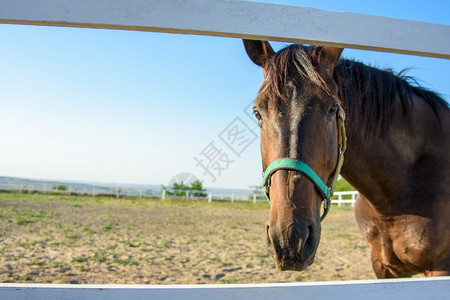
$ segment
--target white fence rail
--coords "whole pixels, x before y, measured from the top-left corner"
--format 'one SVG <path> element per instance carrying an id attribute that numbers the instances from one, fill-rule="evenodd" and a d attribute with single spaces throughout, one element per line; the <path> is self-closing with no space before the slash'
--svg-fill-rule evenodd
<path id="1" fill-rule="evenodd" d="M 0 0 L 0 23 L 113 29 L 196 34 L 215 36 L 247 38 L 327 45 L 446 58 L 450 58 L 450 26 L 350 13 L 325 11 L 317 9 L 234 0 L 126 0 L 107 0 L 103 1 L 83 0 Z"/>
<path id="2" fill-rule="evenodd" d="M 0 284 L 0 299 L 17 300 L 27 299 L 31 300 L 50 299 L 96 299 L 115 300 L 130 299 L 137 300 L 144 299 L 175 300 L 212 299 L 216 300 L 283 299 L 322 299 L 345 300 L 354 299 L 377 300 L 396 300 L 400 299 L 417 300 L 429 299 L 438 300 L 449 299 L 450 291 L 450 277 L 430 279 L 411 279 L 329 282 L 278 284 L 214 285 L 163 285 L 159 286 L 129 285 L 102 285 L 18 284 Z"/>

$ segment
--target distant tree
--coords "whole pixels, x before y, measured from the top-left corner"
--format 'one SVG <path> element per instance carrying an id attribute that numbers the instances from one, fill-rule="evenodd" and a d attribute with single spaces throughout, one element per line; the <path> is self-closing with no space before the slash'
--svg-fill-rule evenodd
<path id="1" fill-rule="evenodd" d="M 334 191 L 338 192 L 339 191 L 355 191 L 356 189 L 352 186 L 343 178 L 342 178 L 337 181 L 335 186 Z"/>
<path id="2" fill-rule="evenodd" d="M 193 182 L 192 181 L 190 189 L 193 195 L 193 196 L 198 197 L 205 197 L 208 195 L 204 192 L 206 192 L 206 189 L 203 188 L 202 181 L 198 180 L 197 180 Z"/>
<path id="3" fill-rule="evenodd" d="M 64 185 L 56 185 L 58 186 L 53 186 L 52 189 L 55 190 L 62 191 L 66 191 L 67 189 L 68 188 Z"/>
<path id="4" fill-rule="evenodd" d="M 203 188 L 202 182 L 200 180 L 196 180 L 189 185 L 186 184 L 182 181 L 178 183 L 179 182 L 174 182 L 172 186 L 167 186 L 161 185 L 161 191 L 165 190 L 166 191 L 166 195 L 173 196 L 186 196 L 186 192 L 189 191 L 190 194 L 196 197 L 205 197 L 207 196 L 206 191 L 207 190 Z"/>
<path id="5" fill-rule="evenodd" d="M 178 182 L 173 183 L 172 189 L 175 196 L 184 196 L 186 195 L 186 191 L 190 190 L 190 188 L 187 184 L 186 186 L 183 181 L 179 183 L 176 183 Z"/>
<path id="6" fill-rule="evenodd" d="M 189 186 L 184 184 L 184 182 L 179 182 L 181 183 L 174 183 L 172 188 L 175 190 L 189 190 L 190 188 Z"/>
<path id="7" fill-rule="evenodd" d="M 191 183 L 191 188 L 192 190 L 205 191 L 205 189 L 203 189 L 202 182 L 203 181 L 197 180 Z"/>

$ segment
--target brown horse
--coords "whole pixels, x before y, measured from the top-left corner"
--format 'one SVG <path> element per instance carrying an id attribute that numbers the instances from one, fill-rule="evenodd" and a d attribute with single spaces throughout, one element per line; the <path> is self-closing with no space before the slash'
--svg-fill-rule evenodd
<path id="1" fill-rule="evenodd" d="M 362 234 L 372 249 L 372 264 L 377 278 L 408 277 L 421 272 L 427 276 L 450 275 L 450 112 L 448 104 L 434 93 L 410 84 L 410 78 L 394 75 L 392 71 L 376 69 L 354 61 L 340 58 L 343 48 L 292 45 L 275 53 L 268 42 L 244 40 L 244 45 L 251 60 L 263 68 L 265 78 L 254 104 L 254 112 L 261 128 L 261 151 L 266 191 L 271 202 L 270 218 L 266 226 L 267 248 L 280 270 L 303 270 L 313 262 L 318 245 L 321 231 L 320 215 L 321 203 L 329 197 L 325 189 L 331 189 L 340 170 L 343 177 L 360 192 L 354 210 Z M 339 162 L 345 149 L 345 138 L 348 144 L 342 169 Z M 344 123 L 344 110 L 348 114 Z"/>

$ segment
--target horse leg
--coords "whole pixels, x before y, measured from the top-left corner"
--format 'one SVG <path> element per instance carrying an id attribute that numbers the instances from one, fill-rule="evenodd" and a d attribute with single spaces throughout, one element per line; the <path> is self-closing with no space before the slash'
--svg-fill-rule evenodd
<path id="1" fill-rule="evenodd" d="M 380 240 L 380 233 L 377 226 L 373 223 L 373 217 L 375 214 L 373 207 L 370 205 L 369 200 L 359 193 L 356 198 L 355 208 L 354 206 L 355 215 L 360 231 L 362 235 L 371 248 L 371 254 L 372 266 L 374 271 L 377 278 L 391 278 L 395 275 L 387 269 L 382 262 L 382 256 L 381 258 L 382 250 Z"/>
<path id="2" fill-rule="evenodd" d="M 392 278 L 396 278 L 401 277 L 403 276 L 400 276 L 390 268 L 385 265 L 381 262 L 381 259 L 375 256 L 373 252 L 372 253 L 372 266 L 376 276 L 379 279 Z"/>
<path id="3" fill-rule="evenodd" d="M 385 235 L 382 223 L 378 218 L 378 214 L 370 203 L 368 199 L 361 194 L 358 194 L 355 205 L 355 215 L 360 231 L 364 238 L 371 248 L 372 256 L 372 266 L 376 276 L 381 279 L 386 278 L 410 277 L 414 275 L 407 272 L 404 272 L 400 266 L 401 264 L 393 250 L 393 246 L 389 237 Z"/>

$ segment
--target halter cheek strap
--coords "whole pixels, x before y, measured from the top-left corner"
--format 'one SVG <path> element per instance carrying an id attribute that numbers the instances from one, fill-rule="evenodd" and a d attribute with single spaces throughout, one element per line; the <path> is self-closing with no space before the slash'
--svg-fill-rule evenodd
<path id="1" fill-rule="evenodd" d="M 337 126 L 338 148 L 338 155 L 337 164 L 332 177 L 331 184 L 328 186 L 323 182 L 319 175 L 310 167 L 305 163 L 297 159 L 285 158 L 276 159 L 266 169 L 263 174 L 263 184 L 267 198 L 270 200 L 270 194 L 271 176 L 278 170 L 291 170 L 299 172 L 311 181 L 324 200 L 324 212 L 321 216 L 321 221 L 323 220 L 329 211 L 331 206 L 331 202 L 330 198 L 332 195 L 334 186 L 336 182 L 343 164 L 344 153 L 347 147 L 347 143 L 344 123 L 345 119 L 345 113 L 342 107 L 340 105 L 337 112 Z"/>

